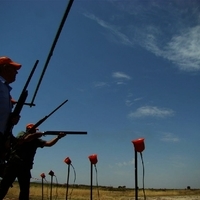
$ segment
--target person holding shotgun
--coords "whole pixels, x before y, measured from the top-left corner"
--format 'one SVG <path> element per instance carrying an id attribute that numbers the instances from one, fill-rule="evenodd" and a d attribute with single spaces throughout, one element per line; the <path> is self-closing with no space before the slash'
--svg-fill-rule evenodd
<path id="1" fill-rule="evenodd" d="M 10 155 L 7 165 L 5 169 L 4 175 L 0 184 L 0 200 L 3 200 L 9 189 L 9 188 L 15 180 L 17 177 L 20 188 L 19 199 L 20 200 L 29 200 L 29 190 L 30 186 L 31 170 L 33 167 L 34 156 L 35 156 L 37 148 L 50 147 L 54 145 L 58 142 L 59 138 L 60 139 L 67 135 L 66 134 L 61 132 L 54 138 L 48 141 L 47 141 L 40 139 L 43 135 L 43 132 L 39 132 L 37 127 L 33 126 L 35 125 L 31 123 L 27 124 L 25 133 L 24 131 L 20 132 L 17 136 L 17 138 L 19 138 L 21 142 L 17 145 L 13 147 L 13 150 Z"/>
<path id="2" fill-rule="evenodd" d="M 6 127 L 9 119 L 14 126 L 18 123 L 20 116 L 13 116 L 11 115 L 12 109 L 11 97 L 10 92 L 13 88 L 9 85 L 14 82 L 18 73 L 18 71 L 21 67 L 21 64 L 17 63 L 13 61 L 9 58 L 5 56 L 1 57 L 0 58 L 0 164 L 4 164 L 5 160 L 4 159 L 5 150 L 9 147 L 5 147 L 7 138 L 5 138 L 6 133 Z M 8 133 L 8 134 L 12 136 L 12 133 Z"/>

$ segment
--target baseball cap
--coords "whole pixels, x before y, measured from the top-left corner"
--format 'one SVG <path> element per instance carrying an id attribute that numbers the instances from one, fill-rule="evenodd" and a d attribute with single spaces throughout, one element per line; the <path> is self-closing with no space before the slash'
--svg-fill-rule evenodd
<path id="1" fill-rule="evenodd" d="M 27 124 L 26 127 L 28 129 L 30 129 L 35 125 L 31 123 Z M 38 130 L 40 129 L 36 128 L 34 129 Z"/>
<path id="2" fill-rule="evenodd" d="M 11 98 L 11 102 L 14 106 L 17 102 L 15 99 Z"/>
<path id="3" fill-rule="evenodd" d="M 18 71 L 21 67 L 21 64 L 15 62 L 10 59 L 9 57 L 3 56 L 4 57 L 0 57 L 0 65 L 11 65 L 14 66 Z"/>

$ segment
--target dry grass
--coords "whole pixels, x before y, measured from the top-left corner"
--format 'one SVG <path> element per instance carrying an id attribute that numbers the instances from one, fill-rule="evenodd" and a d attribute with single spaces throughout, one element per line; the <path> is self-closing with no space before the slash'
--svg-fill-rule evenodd
<path id="1" fill-rule="evenodd" d="M 123 188 L 121 189 L 109 187 L 93 187 L 92 190 L 92 199 L 97 200 L 133 200 L 135 196 L 134 189 L 127 189 Z M 61 200 L 66 199 L 66 187 L 64 186 L 60 186 L 54 185 L 51 191 L 50 185 L 46 185 L 46 183 L 43 187 L 43 196 L 42 193 L 42 185 L 40 184 L 33 183 L 31 184 L 30 193 L 30 200 L 37 200 L 42 199 L 42 195 L 44 200 L 50 199 L 51 195 L 52 199 Z M 198 197 L 200 193 L 200 189 L 198 190 L 185 190 L 187 189 L 180 190 L 170 189 L 172 190 L 156 189 L 147 189 L 149 190 L 145 190 L 146 197 L 158 197 L 163 196 L 161 197 L 168 196 L 191 196 L 198 195 Z M 86 186 L 78 186 L 74 187 L 69 187 L 68 192 L 68 199 L 71 200 L 88 200 L 90 199 L 91 191 L 90 187 Z M 19 191 L 19 187 L 17 182 L 15 182 L 12 187 L 9 191 L 6 197 L 8 199 L 17 199 Z M 143 199 L 144 194 L 142 190 L 138 190 L 138 199 Z M 161 198 L 157 198 L 155 199 L 159 199 Z"/>

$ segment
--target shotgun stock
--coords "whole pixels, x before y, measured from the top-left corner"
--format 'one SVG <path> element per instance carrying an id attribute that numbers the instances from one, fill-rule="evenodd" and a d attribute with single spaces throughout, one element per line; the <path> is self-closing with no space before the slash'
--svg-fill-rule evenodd
<path id="1" fill-rule="evenodd" d="M 59 133 L 62 133 L 60 132 L 67 134 L 72 134 L 77 135 L 75 134 L 84 135 L 88 133 L 85 131 L 44 131 L 43 133 L 44 137 L 46 135 L 59 135 Z"/>

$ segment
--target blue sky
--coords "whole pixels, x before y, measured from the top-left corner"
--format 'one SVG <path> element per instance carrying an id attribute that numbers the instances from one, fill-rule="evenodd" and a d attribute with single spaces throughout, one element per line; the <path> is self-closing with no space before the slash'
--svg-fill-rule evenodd
<path id="1" fill-rule="evenodd" d="M 21 119 L 18 125 L 14 127 L 14 135 L 25 128 L 26 124 L 30 122 L 34 123 L 48 114 L 66 99 L 69 99 L 67 103 L 40 126 L 40 131 L 51 130 L 72 130 L 87 131 L 88 135 L 69 135 L 50 148 L 38 149 L 32 174 L 33 178 L 40 178 L 40 173 L 45 173 L 49 181 L 48 171 L 53 170 L 59 183 L 66 183 L 67 165 L 62 161 L 69 156 L 76 171 L 76 184 L 90 184 L 90 164 L 88 156 L 96 153 L 98 157 L 98 185 L 115 186 L 123 185 L 134 188 L 134 149 L 131 141 L 141 137 L 145 138 L 145 149 L 143 153 L 145 169 L 145 188 L 185 188 L 189 186 L 193 188 L 199 188 L 200 184 L 199 135 L 200 125 L 199 121 L 200 115 L 200 34 L 200 4 L 198 0 L 189 1 L 167 0 L 169 1 L 107 0 L 101 1 L 75 0 L 66 21 L 35 99 L 35 107 L 24 106 Z M 16 82 L 12 84 L 12 96 L 17 99 L 36 60 L 40 61 L 28 89 L 29 95 L 27 101 L 31 101 L 35 89 L 68 2 L 63 0 L 49 1 L 1 0 L 0 13 L 1 28 L 0 35 L 0 56 L 6 55 L 23 65 L 19 72 Z M 142 188 L 142 167 L 140 157 L 138 157 L 138 186 Z M 70 173 L 70 182 L 73 183 L 73 173 Z M 50 139 L 53 137 L 47 136 L 43 139 Z"/>

